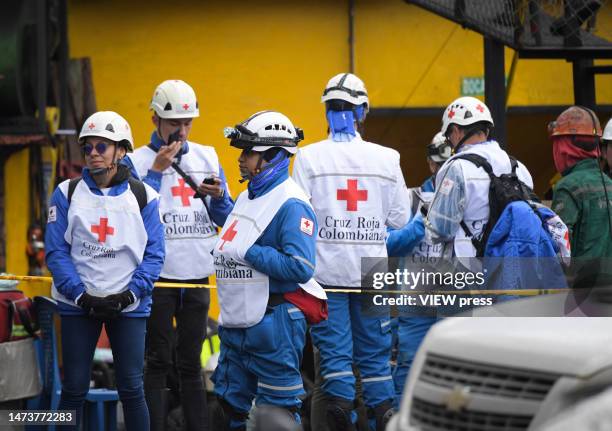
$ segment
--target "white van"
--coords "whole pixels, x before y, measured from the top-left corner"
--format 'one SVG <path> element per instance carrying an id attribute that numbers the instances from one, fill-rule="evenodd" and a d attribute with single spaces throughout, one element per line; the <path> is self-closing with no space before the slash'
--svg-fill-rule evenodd
<path id="1" fill-rule="evenodd" d="M 588 387 L 612 387 L 612 318 L 579 316 L 612 316 L 612 302 L 608 296 L 592 294 L 587 300 L 577 299 L 571 294 L 562 294 L 513 301 L 490 307 L 484 307 L 473 312 L 473 317 L 453 317 L 445 319 L 432 327 L 415 357 L 399 411 L 387 426 L 387 431 L 449 431 L 513 431 L 534 430 L 586 397 L 595 395 Z M 574 316 L 570 317 L 503 317 L 517 315 L 517 310 L 524 316 Z"/>

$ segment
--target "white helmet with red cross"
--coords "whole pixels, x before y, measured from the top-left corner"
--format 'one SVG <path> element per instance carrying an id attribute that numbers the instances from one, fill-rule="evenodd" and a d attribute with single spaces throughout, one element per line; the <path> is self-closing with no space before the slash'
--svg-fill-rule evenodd
<path id="1" fill-rule="evenodd" d="M 479 100 L 473 97 L 460 97 L 451 103 L 446 109 L 442 118 L 442 123 L 441 134 L 446 135 L 449 124 L 455 124 L 459 126 L 468 126 L 480 122 L 488 122 L 492 127 L 494 123 L 490 112 L 487 106 Z"/>
<path id="2" fill-rule="evenodd" d="M 159 117 L 165 119 L 173 119 L 194 118 L 199 117 L 199 108 L 195 93 L 192 87 L 182 80 L 167 80 L 158 85 L 154 92 L 150 106 L 150 109 L 154 110 Z"/>
<path id="3" fill-rule="evenodd" d="M 111 111 L 100 111 L 93 114 L 84 121 L 78 140 L 81 145 L 86 138 L 92 136 L 105 138 L 117 143 L 125 146 L 127 152 L 133 152 L 134 148 L 133 139 L 130 127 L 128 123 L 122 116 L 115 112 Z"/>

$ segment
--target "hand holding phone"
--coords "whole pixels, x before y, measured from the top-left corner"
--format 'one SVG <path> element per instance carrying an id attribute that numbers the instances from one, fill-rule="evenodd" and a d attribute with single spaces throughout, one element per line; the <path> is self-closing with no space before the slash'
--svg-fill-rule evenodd
<path id="1" fill-rule="evenodd" d="M 180 134 L 180 129 L 178 129 L 172 133 L 168 136 L 168 139 L 166 144 L 169 145 L 177 141 L 181 141 Z"/>
<path id="2" fill-rule="evenodd" d="M 209 185 L 215 185 L 215 181 L 214 177 L 208 177 L 203 180 L 203 183 Z"/>

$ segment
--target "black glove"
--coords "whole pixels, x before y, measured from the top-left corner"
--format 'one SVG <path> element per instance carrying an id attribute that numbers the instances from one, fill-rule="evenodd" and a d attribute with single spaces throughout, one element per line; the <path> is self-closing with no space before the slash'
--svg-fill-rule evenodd
<path id="1" fill-rule="evenodd" d="M 103 320 L 113 319 L 119 317 L 122 310 L 136 301 L 130 290 L 127 290 L 121 293 L 111 295 L 101 298 L 92 296 L 85 293 L 83 294 L 77 303 L 80 306 L 92 317 Z"/>
<path id="2" fill-rule="evenodd" d="M 113 294 L 103 298 L 107 301 L 109 308 L 116 309 L 121 311 L 129 306 L 135 302 L 135 298 L 132 292 L 128 288 L 128 290 L 117 294 Z"/>
<path id="3" fill-rule="evenodd" d="M 76 304 L 84 310 L 87 314 L 92 315 L 93 309 L 102 306 L 105 298 L 96 297 L 89 294 L 85 292 L 77 300 Z"/>

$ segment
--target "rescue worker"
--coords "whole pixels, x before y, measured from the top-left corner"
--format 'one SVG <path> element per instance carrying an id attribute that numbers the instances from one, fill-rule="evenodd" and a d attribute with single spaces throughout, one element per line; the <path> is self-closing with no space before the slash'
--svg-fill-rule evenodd
<path id="1" fill-rule="evenodd" d="M 612 178 L 612 117 L 605 127 L 601 141 L 601 159 L 602 169 L 608 176 Z"/>
<path id="2" fill-rule="evenodd" d="M 612 187 L 612 180 L 602 173 L 598 161 L 600 153 L 598 147 L 602 132 L 598 118 L 592 110 L 581 106 L 572 106 L 562 112 L 552 125 L 553 157 L 556 169 L 563 176 L 554 187 L 552 209 L 558 214 L 568 227 L 573 258 L 612 258 L 612 213 L 611 209 Z"/>
<path id="3" fill-rule="evenodd" d="M 396 150 L 362 140 L 359 130 L 362 126 L 369 108 L 369 99 L 363 82 L 352 73 L 342 73 L 330 78 L 321 99 L 325 106 L 329 132 L 328 139 L 305 147 L 299 151 L 294 164 L 293 177 L 308 195 L 317 215 L 317 264 L 314 278 L 325 287 L 361 288 L 361 263 L 363 257 L 386 257 L 386 226 L 399 229 L 410 220 L 410 199 L 399 163 L 400 155 Z M 319 374 L 322 379 L 322 389 L 327 399 L 325 416 L 330 430 L 349 430 L 355 428 L 355 378 L 352 367 L 354 362 L 360 373 L 363 393 L 371 428 L 380 430 L 391 416 L 394 391 L 390 366 L 391 332 L 389 310 L 383 306 L 376 307 L 376 314 L 364 313 L 362 301 L 369 301 L 371 310 L 372 298 L 355 294 L 331 293 L 329 297 L 329 320 L 311 327 L 312 342 L 320 352 Z M 313 422 L 319 420 L 313 413 Z"/>
<path id="4" fill-rule="evenodd" d="M 216 277 L 220 307 L 219 332 L 221 347 L 218 365 L 212 377 L 222 410 L 213 418 L 214 430 L 243 430 L 254 398 L 257 406 L 268 405 L 285 409 L 287 416 L 299 423 L 300 396 L 304 394 L 300 365 L 305 341 L 306 317 L 315 322 L 323 318 L 321 306 L 326 294 L 311 278 L 314 271 L 316 223 L 314 212 L 305 194 L 288 175 L 289 159 L 297 150 L 297 143 L 303 139 L 303 133 L 282 113 L 262 110 L 233 128 L 226 128 L 225 132 L 232 146 L 242 150 L 238 160 L 242 181 L 248 181 L 248 189 L 240 194 L 214 249 Z"/>
<path id="5" fill-rule="evenodd" d="M 511 162 L 509 156 L 496 141 L 489 138 L 494 123 L 488 107 L 478 99 L 471 97 L 461 97 L 452 102 L 444 111 L 441 132 L 452 147 L 454 153 L 436 174 L 436 190 L 425 223 L 434 243 L 444 243 L 444 257 L 456 257 L 468 258 L 477 256 L 477 251 L 472 241 L 472 237 L 479 238 L 489 218 L 489 196 L 490 178 L 486 171 L 467 160 L 454 158 L 461 154 L 476 154 L 486 159 L 491 166 L 495 175 L 511 172 Z M 519 160 L 516 172 L 519 179 L 532 190 L 533 180 L 527 168 Z"/>
<path id="6" fill-rule="evenodd" d="M 451 155 L 451 146 L 439 131 L 427 146 L 427 161 L 431 174 L 418 189 L 411 189 L 414 217 L 412 222 L 400 230 L 390 232 L 387 242 L 387 251 L 389 256 L 406 256 L 403 266 L 413 272 L 418 272 L 423 268 L 431 270 L 429 265 L 434 264 L 431 258 L 440 258 L 442 254 L 442 243 L 434 244 L 430 239 L 425 237 L 421 213 L 421 207 L 427 208 L 433 197 L 435 189 L 435 177 L 437 172 Z M 395 392 L 395 408 L 399 407 L 403 390 L 410 368 L 419 346 L 430 328 L 437 320 L 436 316 L 429 315 L 426 310 L 409 307 L 399 307 L 397 322 L 397 364 L 393 372 Z M 411 240 L 407 240 L 404 232 L 409 229 L 418 231 L 410 235 Z M 414 239 L 420 239 L 419 243 L 414 246 Z"/>
<path id="7" fill-rule="evenodd" d="M 207 284 L 209 275 L 214 271 L 211 252 L 217 239 L 217 226 L 222 226 L 233 205 L 218 157 L 213 147 L 201 145 L 188 140 L 194 118 L 199 117 L 199 107 L 194 90 L 182 80 L 167 80 L 158 85 L 153 94 L 150 107 L 153 112 L 152 120 L 154 127 L 149 144 L 136 150 L 131 159 L 139 176 L 148 184 L 160 193 L 160 211 L 166 238 L 166 259 L 159 281 L 168 282 Z M 152 430 L 165 430 L 168 405 L 167 377 L 173 366 L 173 349 L 176 348 L 176 367 L 178 372 L 181 402 L 187 431 L 207 429 L 206 393 L 201 373 L 200 355 L 205 335 L 210 296 L 209 289 L 154 288 L 151 317 L 148 322 L 145 379 L 145 390 L 151 414 Z M 172 319 L 176 319 L 176 339 Z M 190 182 L 197 185 L 197 192 L 190 186 Z"/>
<path id="8" fill-rule="evenodd" d="M 79 425 L 84 400 L 89 389 L 91 368 L 94 352 L 103 324 L 109 337 L 113 355 L 117 388 L 122 405 L 127 430 L 149 430 L 149 416 L 143 390 L 143 368 L 146 319 L 150 312 L 152 286 L 158 276 L 164 262 L 164 240 L 163 227 L 159 219 L 158 194 L 150 187 L 130 177 L 129 168 L 119 163 L 127 153 L 133 151 L 133 141 L 130 127 L 125 119 L 115 112 L 103 111 L 92 115 L 84 123 L 79 136 L 79 141 L 86 165 L 80 178 L 62 182 L 53 193 L 50 204 L 45 239 L 47 265 L 53 276 L 52 295 L 57 301 L 61 318 L 61 335 L 63 366 L 62 390 L 59 410 L 76 410 Z"/>

